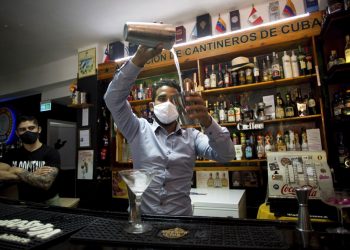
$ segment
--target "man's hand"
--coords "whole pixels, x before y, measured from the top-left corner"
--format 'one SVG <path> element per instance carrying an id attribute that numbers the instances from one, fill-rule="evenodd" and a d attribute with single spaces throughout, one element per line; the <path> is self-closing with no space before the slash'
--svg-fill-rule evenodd
<path id="1" fill-rule="evenodd" d="M 15 167 L 11 167 L 8 171 L 10 173 L 18 175 L 19 174 L 25 171 L 27 171 L 22 168 Z"/>
<path id="2" fill-rule="evenodd" d="M 42 167 L 33 172 L 34 175 L 46 175 L 54 172 L 55 170 L 51 167 L 43 166 L 45 167 Z"/>
<path id="3" fill-rule="evenodd" d="M 210 126 L 212 122 L 212 118 L 211 117 L 208 113 L 208 111 L 205 105 L 205 103 L 202 97 L 197 93 L 194 92 L 190 94 L 191 95 L 185 97 L 187 101 L 193 103 L 192 105 L 186 106 L 186 111 L 189 112 L 189 118 L 194 119 L 198 119 L 201 125 L 202 126 L 206 128 Z"/>
<path id="4" fill-rule="evenodd" d="M 154 57 L 162 52 L 163 48 L 163 44 L 161 43 L 154 48 L 147 47 L 143 45 L 140 45 L 137 50 L 134 56 L 133 55 L 132 61 L 135 65 L 142 68 L 147 62 L 148 61 Z"/>

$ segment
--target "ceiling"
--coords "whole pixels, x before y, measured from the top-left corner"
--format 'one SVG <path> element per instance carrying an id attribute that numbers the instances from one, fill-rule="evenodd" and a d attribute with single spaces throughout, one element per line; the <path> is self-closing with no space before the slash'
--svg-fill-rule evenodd
<path id="1" fill-rule="evenodd" d="M 92 44 L 100 43 L 105 44 L 122 39 L 123 25 L 128 21 L 142 21 L 147 22 L 160 21 L 177 25 L 194 21 L 196 16 L 207 13 L 223 13 L 238 8 L 249 6 L 250 0 L 200 0 L 194 1 L 180 0 L 63 0 L 13 0 L 1 2 L 0 9 L 0 76 L 7 75 L 61 59 L 76 55 L 79 48 L 83 48 Z M 254 3 L 264 2 L 267 0 L 254 0 Z"/>

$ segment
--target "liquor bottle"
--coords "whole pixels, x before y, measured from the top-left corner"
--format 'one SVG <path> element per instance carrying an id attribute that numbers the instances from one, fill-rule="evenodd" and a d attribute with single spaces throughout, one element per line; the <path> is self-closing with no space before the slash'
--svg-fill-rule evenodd
<path id="1" fill-rule="evenodd" d="M 303 117 L 301 116 L 306 116 L 307 114 L 307 102 L 306 102 L 302 99 L 301 90 L 299 87 L 297 90 L 296 104 L 298 115 L 298 116 Z"/>
<path id="2" fill-rule="evenodd" d="M 219 65 L 218 74 L 217 87 L 219 88 L 223 88 L 224 86 L 224 75 L 222 69 L 222 64 L 220 63 Z"/>
<path id="3" fill-rule="evenodd" d="M 286 150 L 289 151 L 290 151 L 290 135 L 288 130 L 284 132 L 284 142 L 286 146 Z"/>
<path id="4" fill-rule="evenodd" d="M 195 91 L 199 93 L 201 96 L 201 93 L 204 89 L 201 83 L 198 84 L 197 81 L 197 74 L 195 71 L 193 74 L 193 82 L 195 87 L 196 85 L 195 90 Z"/>
<path id="5" fill-rule="evenodd" d="M 295 130 L 294 132 L 294 141 L 295 149 L 296 151 L 300 151 L 301 149 L 300 141 L 299 139 L 299 135 Z"/>
<path id="6" fill-rule="evenodd" d="M 276 137 L 276 146 L 277 146 L 276 148 L 278 152 L 282 151 L 286 151 L 286 145 L 284 141 L 283 134 L 282 136 L 282 131 L 278 131 Z"/>
<path id="7" fill-rule="evenodd" d="M 296 114 L 294 103 L 292 102 L 290 93 L 288 91 L 285 96 L 286 97 L 286 101 L 284 109 L 285 111 L 285 117 L 287 118 L 294 117 Z"/>
<path id="8" fill-rule="evenodd" d="M 228 70 L 228 66 L 226 63 L 225 67 L 224 82 L 225 87 L 227 87 L 231 86 L 232 82 L 231 81 L 231 75 L 229 71 Z"/>
<path id="9" fill-rule="evenodd" d="M 283 66 L 284 78 L 292 78 L 293 76 L 292 66 L 291 61 L 291 57 L 286 53 L 288 52 L 284 51 L 284 54 L 282 58 Z"/>
<path id="10" fill-rule="evenodd" d="M 339 137 L 337 150 L 338 152 L 338 157 L 340 165 L 343 165 L 344 163 L 345 158 L 347 154 L 346 155 L 346 150 L 345 146 L 343 142 L 343 133 L 341 132 L 340 131 L 338 137 Z"/>
<path id="11" fill-rule="evenodd" d="M 306 55 L 305 57 L 306 63 L 306 68 L 307 74 L 312 74 L 313 72 L 313 67 L 312 56 L 311 52 L 308 47 L 305 47 L 305 51 Z"/>
<path id="12" fill-rule="evenodd" d="M 302 142 L 301 147 L 302 151 L 308 151 L 308 143 L 306 129 L 304 128 L 302 128 L 301 136 L 302 138 Z"/>
<path id="13" fill-rule="evenodd" d="M 235 112 L 232 102 L 230 105 L 230 108 L 229 108 L 227 116 L 228 116 L 227 119 L 229 123 L 231 123 L 235 122 Z"/>
<path id="14" fill-rule="evenodd" d="M 331 69 L 333 65 L 337 64 L 337 54 L 336 50 L 331 50 L 331 52 L 328 64 L 327 65 L 327 70 L 330 70 Z"/>
<path id="15" fill-rule="evenodd" d="M 259 82 L 259 75 L 260 77 L 259 69 L 259 65 L 258 65 L 256 57 L 253 58 L 254 64 L 253 72 L 254 78 L 254 82 L 257 83 Z"/>
<path id="16" fill-rule="evenodd" d="M 139 86 L 138 90 L 137 91 L 137 100 L 143 100 L 144 92 L 143 88 L 143 84 L 141 83 Z"/>
<path id="17" fill-rule="evenodd" d="M 263 79 L 262 79 L 264 82 L 269 80 L 268 73 L 268 69 L 266 64 L 264 60 L 263 61 Z"/>
<path id="18" fill-rule="evenodd" d="M 237 134 L 234 132 L 233 131 L 232 137 L 232 141 L 234 145 L 238 145 L 239 143 Z"/>
<path id="19" fill-rule="evenodd" d="M 299 50 L 298 59 L 300 71 L 302 76 L 306 75 L 306 61 L 304 52 L 303 52 L 301 47 L 299 44 Z"/>
<path id="20" fill-rule="evenodd" d="M 210 76 L 210 88 L 216 88 L 217 86 L 217 75 L 215 71 L 215 67 L 213 63 L 212 65 L 212 70 Z"/>
<path id="21" fill-rule="evenodd" d="M 233 86 L 237 86 L 238 84 L 238 72 L 236 71 L 232 71 L 231 74 L 231 78 L 232 84 Z"/>
<path id="22" fill-rule="evenodd" d="M 239 100 L 236 99 L 234 102 L 234 106 L 233 104 L 234 108 L 235 116 L 235 120 L 237 123 L 241 121 L 241 108 Z"/>
<path id="23" fill-rule="evenodd" d="M 205 68 L 205 74 L 204 85 L 204 89 L 210 89 L 210 77 L 208 67 L 207 65 Z"/>
<path id="24" fill-rule="evenodd" d="M 242 85 L 246 84 L 246 78 L 245 71 L 246 70 L 242 69 L 238 71 L 238 81 L 239 85 Z"/>
<path id="25" fill-rule="evenodd" d="M 221 124 L 226 122 L 225 115 L 224 103 L 222 102 L 220 102 L 219 109 L 219 123 Z"/>
<path id="26" fill-rule="evenodd" d="M 272 137 L 270 133 L 268 132 L 267 132 L 264 139 L 265 141 L 264 146 L 265 144 L 264 149 L 266 155 L 266 152 L 270 152 L 273 151 L 272 141 Z"/>
<path id="27" fill-rule="evenodd" d="M 252 159 L 253 159 L 253 148 L 252 148 L 250 140 L 247 140 L 245 148 L 245 159 L 249 160 Z"/>
<path id="28" fill-rule="evenodd" d="M 345 53 L 346 63 L 350 63 L 350 36 L 348 35 L 346 35 L 345 40 L 346 38 Z M 350 7 L 349 5 L 348 9 Z"/>
<path id="29" fill-rule="evenodd" d="M 316 101 L 313 95 L 313 91 L 310 90 L 308 99 L 307 103 L 308 109 L 308 114 L 311 115 L 315 115 L 317 114 Z"/>
<path id="30" fill-rule="evenodd" d="M 295 151 L 295 135 L 293 130 L 289 130 L 289 145 L 287 145 L 287 148 L 291 151 Z"/>
<path id="31" fill-rule="evenodd" d="M 214 103 L 214 109 L 212 117 L 218 124 L 219 122 L 219 110 L 218 103 Z"/>
<path id="32" fill-rule="evenodd" d="M 300 75 L 299 70 L 299 66 L 297 56 L 295 54 L 294 50 L 292 50 L 291 63 L 292 69 L 292 73 L 293 77 L 298 77 Z"/>
<path id="33" fill-rule="evenodd" d="M 285 117 L 285 112 L 282 97 L 281 99 L 280 93 L 277 93 L 276 96 L 275 113 L 276 120 L 277 119 L 281 119 Z"/>
<path id="34" fill-rule="evenodd" d="M 241 132 L 240 135 L 240 142 L 242 146 L 242 159 L 246 159 L 246 153 L 245 149 L 247 144 L 246 137 L 245 133 L 243 132 Z"/>
<path id="35" fill-rule="evenodd" d="M 257 158 L 259 159 L 261 159 L 265 158 L 265 154 L 264 139 L 262 135 L 260 134 L 258 134 L 257 137 L 257 148 L 256 146 L 257 154 Z"/>
<path id="36" fill-rule="evenodd" d="M 249 84 L 253 83 L 253 69 L 248 67 L 247 69 L 246 67 L 245 74 L 246 80 L 246 84 Z"/>
<path id="37" fill-rule="evenodd" d="M 266 64 L 268 76 L 268 81 L 271 81 L 272 79 L 272 70 L 271 63 L 268 55 L 267 57 Z"/>
<path id="38" fill-rule="evenodd" d="M 272 69 L 272 79 L 274 80 L 281 79 L 281 75 L 280 66 L 277 53 L 273 52 L 273 56 L 272 67 L 271 65 Z"/>

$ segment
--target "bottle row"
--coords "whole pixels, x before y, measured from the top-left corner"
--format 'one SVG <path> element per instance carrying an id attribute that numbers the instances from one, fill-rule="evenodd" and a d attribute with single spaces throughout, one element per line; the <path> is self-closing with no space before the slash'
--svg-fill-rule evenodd
<path id="1" fill-rule="evenodd" d="M 313 137 L 315 133 L 319 132 L 319 130 L 301 128 L 300 130 L 295 129 L 291 129 L 284 131 L 278 131 L 274 134 L 270 132 L 265 133 L 261 132 L 251 132 L 247 133 L 243 132 L 232 132 L 232 139 L 234 146 L 236 160 L 241 160 L 266 159 L 266 152 L 293 151 L 305 151 L 317 149 L 322 148 L 320 140 L 313 140 L 309 148 L 308 139 L 308 133 Z M 204 158 L 198 157 L 197 160 L 205 160 Z"/>
<path id="2" fill-rule="evenodd" d="M 20 147 L 22 146 L 22 142 L 19 140 L 17 140 L 17 141 L 11 144 L 1 143 L 0 144 L 0 161 L 6 153 L 11 149 L 21 148 Z"/>
<path id="3" fill-rule="evenodd" d="M 205 78 L 203 84 L 203 89 L 211 89 L 228 87 L 254 83 L 263 82 L 287 78 L 297 77 L 314 73 L 313 58 L 311 49 L 308 47 L 303 48 L 299 45 L 299 49 L 292 49 L 290 53 L 289 51 L 274 52 L 268 55 L 256 56 L 250 59 L 242 60 L 243 64 L 236 64 L 234 59 L 231 64 L 227 63 L 223 67 L 221 62 L 217 65 L 213 64 L 205 66 Z"/>
<path id="4" fill-rule="evenodd" d="M 262 101 L 255 103 L 251 103 L 249 100 L 249 95 L 245 93 L 238 96 L 230 97 L 220 95 L 218 98 L 211 102 L 206 100 L 208 111 L 213 118 L 215 120 L 219 123 L 243 122 L 245 123 L 253 121 L 262 121 L 272 119 L 279 119 L 295 117 L 301 117 L 309 115 L 316 115 L 317 113 L 318 107 L 312 91 L 302 97 L 301 89 L 297 87 L 297 95 L 293 98 L 290 91 L 285 94 L 285 99 L 283 99 L 280 93 L 277 93 L 273 96 L 266 96 L 262 97 L 268 101 L 269 97 L 271 101 L 269 104 Z"/>
<path id="5" fill-rule="evenodd" d="M 338 120 L 350 120 L 350 88 L 347 88 L 349 89 L 339 91 L 334 93 L 333 98 L 332 106 L 333 112 L 333 116 Z"/>

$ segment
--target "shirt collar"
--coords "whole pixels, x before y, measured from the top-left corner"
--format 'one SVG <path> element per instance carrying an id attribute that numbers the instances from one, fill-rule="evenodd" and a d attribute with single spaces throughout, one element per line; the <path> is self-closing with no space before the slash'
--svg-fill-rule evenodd
<path id="1" fill-rule="evenodd" d="M 162 128 L 160 124 L 159 125 L 155 119 L 153 119 L 153 123 L 151 125 L 153 131 L 155 134 L 157 130 Z M 179 135 L 183 134 L 182 133 L 182 130 L 180 124 L 177 122 L 176 128 L 174 133 L 178 134 Z"/>

